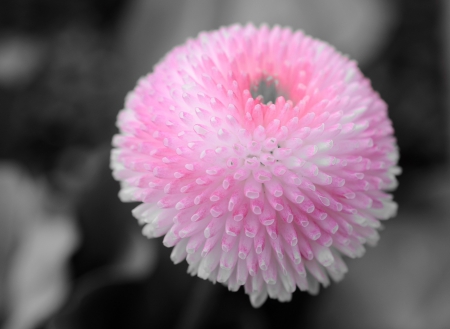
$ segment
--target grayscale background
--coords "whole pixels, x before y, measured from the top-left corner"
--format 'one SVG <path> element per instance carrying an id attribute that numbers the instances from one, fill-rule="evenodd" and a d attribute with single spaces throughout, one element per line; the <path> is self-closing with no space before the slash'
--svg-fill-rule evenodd
<path id="1" fill-rule="evenodd" d="M 0 327 L 8 329 L 221 328 L 379 328 L 394 329 L 450 328 L 450 199 L 449 152 L 450 2 L 444 0 L 48 0 L 0 0 Z M 146 240 L 130 211 L 135 205 L 120 203 L 117 197 L 119 184 L 112 179 L 109 164 L 110 140 L 116 131 L 115 119 L 127 92 L 132 89 L 140 76 L 147 74 L 164 54 L 202 30 L 210 30 L 236 22 L 288 26 L 327 41 L 359 62 L 361 69 L 389 106 L 401 153 L 400 164 L 403 170 L 395 197 L 399 204 L 399 215 L 386 223 L 377 248 L 370 248 L 362 259 L 347 261 L 349 272 L 343 281 L 323 290 L 316 297 L 296 291 L 290 304 L 269 300 L 259 309 L 253 309 L 243 291 L 231 294 L 225 287 L 186 275 L 187 263 L 173 265 L 169 258 L 170 250 L 162 246 L 161 239 Z"/>

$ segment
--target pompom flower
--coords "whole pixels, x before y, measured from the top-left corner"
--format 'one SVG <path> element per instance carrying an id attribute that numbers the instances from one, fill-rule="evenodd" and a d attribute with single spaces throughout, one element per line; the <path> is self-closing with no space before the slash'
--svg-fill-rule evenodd
<path id="1" fill-rule="evenodd" d="M 364 245 L 377 243 L 380 221 L 395 215 L 397 206 L 386 192 L 396 186 L 398 152 L 386 106 L 354 63 L 326 43 L 289 29 L 235 25 L 204 33 L 173 50 L 154 68 L 154 72 L 143 78 L 129 95 L 117 121 L 121 133 L 114 137 L 111 164 L 114 176 L 122 185 L 120 196 L 122 200 L 143 202 L 132 212 L 143 226 L 143 233 L 150 238 L 164 236 L 163 245 L 173 248 L 172 259 L 176 264 L 186 259 L 189 273 L 214 282 L 221 282 L 234 292 L 242 285 L 256 308 L 268 297 L 288 302 L 296 288 L 316 294 L 320 284 L 327 286 L 331 280 L 340 280 L 347 270 L 341 256 L 361 257 L 365 250 Z M 274 102 L 267 101 L 258 93 L 265 90 L 277 93 Z"/>

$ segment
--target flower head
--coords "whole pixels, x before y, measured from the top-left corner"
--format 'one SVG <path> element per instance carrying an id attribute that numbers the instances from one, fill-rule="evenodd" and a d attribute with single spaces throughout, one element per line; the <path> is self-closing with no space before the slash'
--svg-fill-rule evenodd
<path id="1" fill-rule="evenodd" d="M 132 212 L 143 226 L 143 233 L 149 237 L 164 236 L 163 244 L 173 248 L 172 259 L 176 264 L 186 259 L 190 274 L 224 284 L 235 292 L 242 284 L 254 307 L 261 305 L 269 296 L 286 302 L 297 288 L 316 294 L 320 283 L 325 286 L 342 278 L 347 269 L 341 256 L 360 257 L 364 252 L 364 245 L 377 242 L 379 222 L 394 215 L 397 207 L 390 194 L 383 192 L 396 186 L 398 152 L 386 106 L 354 63 L 325 43 L 289 29 L 234 25 L 205 33 L 173 50 L 154 68 L 154 72 L 140 80 L 135 90 L 128 95 L 125 107 L 118 116 L 119 134 L 114 137 L 111 165 L 116 179 L 122 183 L 121 200 L 143 202 Z M 264 89 L 274 91 L 279 97 L 267 103 L 258 92 Z"/>

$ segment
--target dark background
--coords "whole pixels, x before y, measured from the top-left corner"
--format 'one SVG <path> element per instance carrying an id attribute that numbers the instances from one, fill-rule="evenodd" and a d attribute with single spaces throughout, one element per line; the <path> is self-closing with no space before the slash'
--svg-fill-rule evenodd
<path id="1" fill-rule="evenodd" d="M 177 1 L 70 0 L 0 0 L 0 161 L 11 163 L 20 168 L 32 180 L 44 180 L 51 196 L 64 202 L 63 211 L 73 213 L 80 241 L 69 260 L 68 293 L 59 304 L 25 328 L 268 328 L 286 326 L 309 328 L 424 328 L 450 328 L 450 319 L 447 314 L 450 306 L 450 260 L 448 254 L 448 171 L 448 61 L 447 9 L 445 0 L 396 0 L 390 2 L 391 18 L 388 27 L 370 55 L 361 56 L 360 67 L 389 106 L 401 154 L 400 166 L 404 169 L 395 195 L 400 207 L 399 216 L 387 224 L 379 246 L 371 251 L 361 260 L 348 262 L 350 271 L 342 283 L 334 284 L 315 297 L 296 291 L 291 303 L 283 304 L 269 299 L 259 310 L 253 309 L 243 292 L 230 293 L 224 287 L 186 275 L 187 263 L 173 265 L 169 257 L 171 251 L 163 247 L 160 240 L 148 241 L 140 236 L 139 228 L 129 212 L 134 206 L 120 203 L 117 198 L 119 186 L 112 178 L 108 165 L 111 139 L 116 130 L 115 119 L 127 92 L 132 89 L 138 77 L 148 72 L 160 57 L 187 36 L 173 35 L 175 21 L 182 21 L 192 1 L 186 1 L 182 7 Z M 226 8 L 215 8 L 208 29 L 228 23 Z M 0 323 L 7 324 L 13 307 L 6 296 L 0 299 Z M 143 265 L 128 265 L 127 258 L 135 249 L 142 253 Z M 2 53 L 14 53 L 11 65 L 2 65 Z M 15 257 L 12 247 L 3 266 Z"/>

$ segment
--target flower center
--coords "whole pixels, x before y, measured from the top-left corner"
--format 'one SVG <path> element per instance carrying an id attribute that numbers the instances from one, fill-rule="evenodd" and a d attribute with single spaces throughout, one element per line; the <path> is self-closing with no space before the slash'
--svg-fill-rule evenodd
<path id="1" fill-rule="evenodd" d="M 267 104 L 274 103 L 275 103 L 277 97 L 280 96 L 277 89 L 278 84 L 278 80 L 273 80 L 273 79 L 269 77 L 270 78 L 261 79 L 258 84 L 253 85 L 253 86 L 250 91 L 252 95 L 252 97 L 256 99 L 256 98 L 260 96 L 263 97 L 263 103 Z"/>

